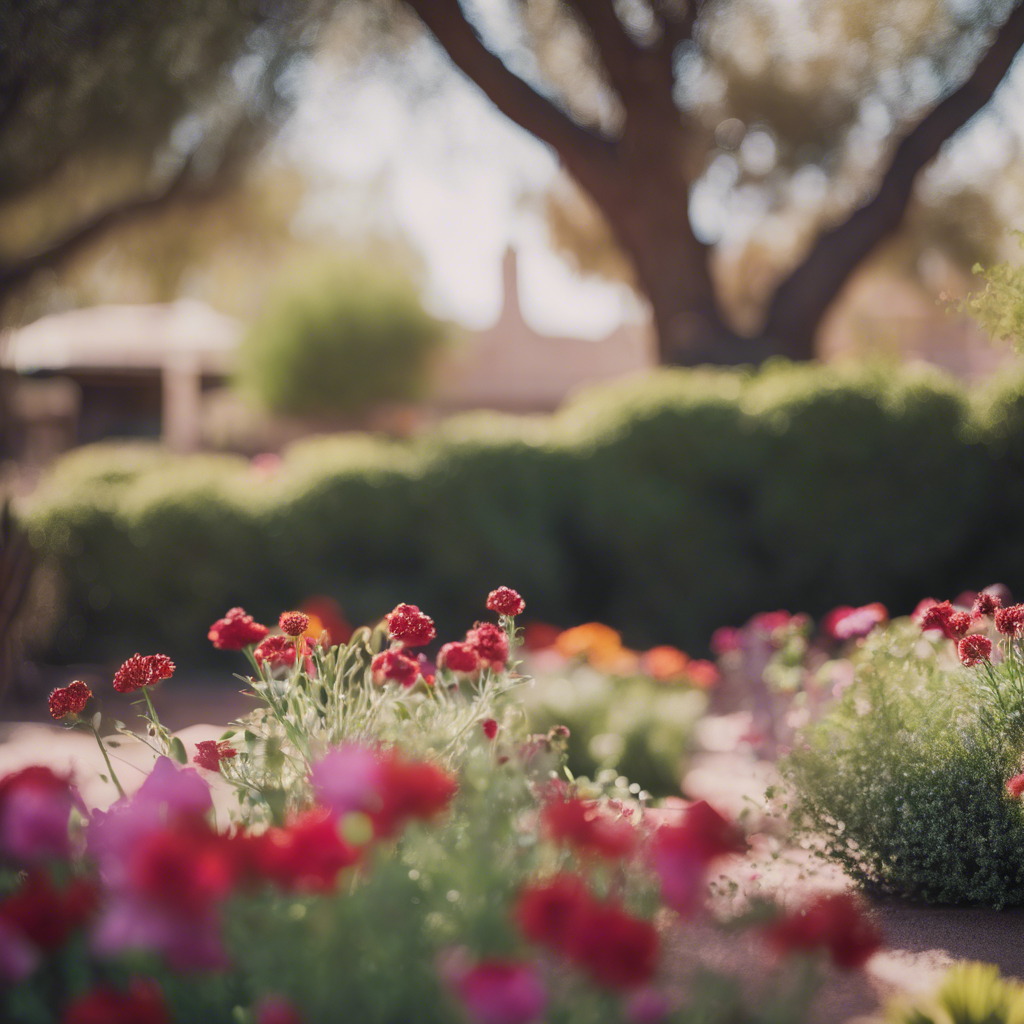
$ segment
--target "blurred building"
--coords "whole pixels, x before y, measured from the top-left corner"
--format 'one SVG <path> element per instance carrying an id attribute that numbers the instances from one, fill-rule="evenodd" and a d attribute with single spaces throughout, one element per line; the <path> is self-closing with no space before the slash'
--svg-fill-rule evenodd
<path id="1" fill-rule="evenodd" d="M 509 248 L 503 260 L 503 304 L 498 318 L 492 327 L 468 335 L 446 361 L 437 377 L 435 403 L 442 412 L 483 408 L 514 412 L 553 412 L 574 390 L 584 385 L 606 381 L 652 368 L 657 363 L 656 348 L 650 325 L 624 323 L 603 339 L 595 340 L 544 335 L 534 330 L 525 320 L 520 306 L 516 252 Z"/>
<path id="2" fill-rule="evenodd" d="M 159 437 L 175 450 L 190 450 L 200 446 L 203 391 L 224 383 L 243 330 L 240 323 L 193 299 L 164 304 L 97 306 L 48 315 L 2 338 L 2 366 L 19 374 L 13 404 L 24 459 L 37 463 L 68 447 L 109 437 Z"/>

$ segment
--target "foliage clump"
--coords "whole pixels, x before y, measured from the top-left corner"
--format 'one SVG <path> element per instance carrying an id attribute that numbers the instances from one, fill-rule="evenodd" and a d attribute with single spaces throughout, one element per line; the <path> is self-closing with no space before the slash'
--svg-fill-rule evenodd
<path id="1" fill-rule="evenodd" d="M 904 619 L 868 637 L 860 654 L 855 679 L 831 713 L 807 731 L 784 767 L 795 794 L 791 810 L 798 827 L 820 844 L 820 853 L 837 864 L 870 893 L 938 904 L 984 905 L 999 908 L 1024 905 L 1024 812 L 1005 790 L 1007 780 L 1022 770 L 1024 707 L 1019 688 L 1020 653 L 1014 641 L 1009 659 L 994 667 L 987 661 L 975 669 L 963 669 L 942 640 L 936 642 Z"/>
<path id="2" fill-rule="evenodd" d="M 291 283 L 272 298 L 243 344 L 239 382 L 243 390 L 258 398 L 268 409 L 287 414 L 332 414 L 358 415 L 378 402 L 410 400 L 423 396 L 432 360 L 445 336 L 444 326 L 424 311 L 412 283 L 394 271 L 366 262 L 350 262 L 327 266 L 310 273 L 301 283 Z"/>

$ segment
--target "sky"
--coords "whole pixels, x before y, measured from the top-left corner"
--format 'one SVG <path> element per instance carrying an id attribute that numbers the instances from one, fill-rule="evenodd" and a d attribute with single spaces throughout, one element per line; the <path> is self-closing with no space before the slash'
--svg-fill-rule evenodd
<path id="1" fill-rule="evenodd" d="M 427 274 L 425 301 L 433 312 L 477 329 L 490 325 L 498 315 L 502 298 L 501 259 L 509 244 L 518 251 L 520 299 L 527 321 L 543 333 L 599 338 L 625 319 L 638 319 L 643 311 L 630 288 L 579 275 L 551 248 L 542 218 L 522 197 L 541 192 L 558 177 L 558 163 L 548 148 L 498 113 L 475 87 L 454 73 L 442 74 L 435 89 L 411 105 L 404 86 L 381 74 L 346 79 L 325 63 L 311 66 L 302 100 L 285 135 L 285 151 L 310 177 L 310 195 L 300 216 L 300 226 L 329 225 L 357 239 L 362 233 L 389 229 L 408 239 L 424 258 Z"/>

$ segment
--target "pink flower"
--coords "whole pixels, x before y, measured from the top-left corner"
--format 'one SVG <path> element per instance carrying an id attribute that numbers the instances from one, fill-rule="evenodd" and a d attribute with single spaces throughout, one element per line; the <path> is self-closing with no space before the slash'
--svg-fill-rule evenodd
<path id="1" fill-rule="evenodd" d="M 520 595 L 514 590 L 508 587 L 502 586 L 491 592 L 488 596 L 486 604 L 487 609 L 503 615 L 513 617 L 521 614 L 525 608 L 525 603 Z"/>
<path id="2" fill-rule="evenodd" d="M 843 607 L 835 609 L 823 622 L 823 631 L 831 638 L 842 641 L 864 637 L 876 627 L 888 621 L 888 612 L 884 605 L 877 602 L 855 608 Z"/>
<path id="3" fill-rule="evenodd" d="M 746 844 L 741 834 L 735 827 L 704 801 L 699 801 L 688 808 L 681 824 L 661 826 L 652 836 L 649 848 L 650 863 L 661 882 L 663 900 L 669 906 L 682 913 L 692 910 L 700 900 L 706 867 L 721 856 L 745 851 Z"/>
<path id="4" fill-rule="evenodd" d="M 672 1003 L 665 994 L 652 987 L 644 987 L 631 994 L 624 1007 L 626 1020 L 631 1024 L 658 1024 L 666 1018 L 673 1009 Z"/>
<path id="5" fill-rule="evenodd" d="M 531 1024 L 542 1017 L 547 1003 L 547 993 L 535 969 L 529 964 L 510 960 L 493 959 L 480 962 L 452 980 L 453 988 L 473 1024 Z"/>
<path id="6" fill-rule="evenodd" d="M 32 766 L 0 778 L 0 854 L 22 863 L 32 863 L 54 859 L 65 859 L 70 855 L 69 818 L 75 798 L 68 778 L 59 776 L 47 767 Z"/>
<path id="7" fill-rule="evenodd" d="M 711 651 L 718 657 L 730 652 L 741 650 L 744 645 L 743 634 L 741 630 L 734 627 L 720 627 L 712 634 L 710 642 Z"/>
<path id="8" fill-rule="evenodd" d="M 962 664 L 968 667 L 973 667 L 984 661 L 989 661 L 992 653 L 992 641 L 986 636 L 979 634 L 971 634 L 960 639 L 958 645 L 958 654 Z"/>
<path id="9" fill-rule="evenodd" d="M 1019 774 L 1009 779 L 1006 783 L 1006 791 L 1013 799 L 1020 799 L 1024 791 L 1024 774 Z"/>
<path id="10" fill-rule="evenodd" d="M 349 743 L 333 749 L 312 765 L 310 780 L 318 802 L 339 816 L 354 812 L 363 812 L 375 809 L 380 804 L 380 793 L 383 783 L 383 769 L 378 751 L 370 747 Z"/>

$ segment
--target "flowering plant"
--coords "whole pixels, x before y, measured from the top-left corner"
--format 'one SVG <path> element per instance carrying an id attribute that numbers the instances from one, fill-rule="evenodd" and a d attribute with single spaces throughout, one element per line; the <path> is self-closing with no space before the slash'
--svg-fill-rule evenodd
<path id="1" fill-rule="evenodd" d="M 949 601 L 922 600 L 912 617 L 872 633 L 853 657 L 855 677 L 831 711 L 803 733 L 784 766 L 795 796 L 791 812 L 814 844 L 871 892 L 903 896 L 935 903 L 1003 905 L 1024 905 L 1024 875 L 1018 854 L 1024 838 L 1024 816 L 1019 801 L 1024 785 L 1024 605 L 1011 605 L 1001 587 Z"/>
<path id="2" fill-rule="evenodd" d="M 568 778 L 562 770 L 566 730 L 528 736 L 516 701 L 519 596 L 503 587 L 487 600 L 499 622 L 480 622 L 430 660 L 416 651 L 436 639 L 433 621 L 413 605 L 399 605 L 377 628 L 360 630 L 341 646 L 312 635 L 305 612 L 284 613 L 275 634 L 235 608 L 209 630 L 215 647 L 245 652 L 253 671 L 241 678 L 258 707 L 217 740 L 202 741 L 186 767 L 183 743 L 161 724 L 148 689 L 174 669 L 164 656 L 134 657 L 114 677 L 122 688 L 143 694 L 148 741 L 158 756 L 142 787 L 103 810 L 83 806 L 70 779 L 33 767 L 0 780 L 0 884 L 0 997 L 4 1019 L 48 1023 L 193 1021 L 261 1023 L 342 1020 L 493 1024 L 800 1020 L 814 990 L 814 973 L 801 966 L 826 956 L 843 969 L 859 968 L 879 945 L 878 934 L 849 897 L 819 899 L 786 915 L 761 906 L 746 920 L 782 958 L 774 987 L 751 995 L 705 971 L 684 977 L 669 959 L 671 933 L 696 915 L 711 916 L 706 887 L 709 872 L 746 848 L 741 831 L 704 802 L 661 813 L 618 778 L 603 785 Z M 90 699 L 75 684 L 51 698 L 52 713 L 74 727 Z M 96 719 L 88 727 L 105 744 Z"/>

